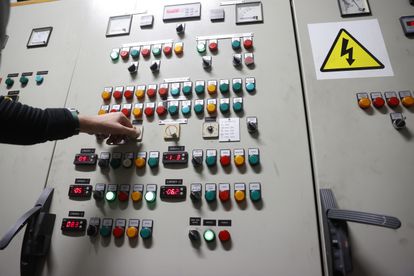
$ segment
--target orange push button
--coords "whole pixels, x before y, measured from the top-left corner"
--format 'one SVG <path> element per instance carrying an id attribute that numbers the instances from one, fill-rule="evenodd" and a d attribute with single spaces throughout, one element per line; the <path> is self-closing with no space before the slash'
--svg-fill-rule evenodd
<path id="1" fill-rule="evenodd" d="M 109 91 L 109 88 L 108 91 L 106 87 L 105 90 L 102 92 L 101 96 L 104 101 L 106 101 L 110 100 L 111 97 L 112 87 Z"/>
<path id="2" fill-rule="evenodd" d="M 371 100 L 369 98 L 367 93 L 357 93 L 357 98 L 359 107 L 363 109 L 366 109 L 370 107 L 371 105 Z"/>
<path id="3" fill-rule="evenodd" d="M 133 202 L 138 202 L 142 200 L 142 192 L 136 191 L 135 191 L 131 193 L 131 198 Z"/>
<path id="4" fill-rule="evenodd" d="M 130 227 L 128 227 L 127 232 L 127 236 L 132 239 L 132 238 L 136 238 L 138 234 L 138 229 L 136 227 L 132 226 Z"/>
<path id="5" fill-rule="evenodd" d="M 414 98 L 412 96 L 410 91 L 400 91 L 399 94 L 401 101 L 404 106 L 408 108 L 414 105 Z"/>

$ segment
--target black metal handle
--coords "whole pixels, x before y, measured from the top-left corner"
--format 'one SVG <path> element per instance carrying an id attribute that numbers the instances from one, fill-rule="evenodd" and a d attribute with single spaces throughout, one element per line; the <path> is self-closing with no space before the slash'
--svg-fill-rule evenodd
<path id="1" fill-rule="evenodd" d="M 393 229 L 397 229 L 401 227 L 401 222 L 398 218 L 390 216 L 370 213 L 355 211 L 339 209 L 328 209 L 326 214 L 329 219 L 333 219 L 353 222 L 378 226 Z"/>

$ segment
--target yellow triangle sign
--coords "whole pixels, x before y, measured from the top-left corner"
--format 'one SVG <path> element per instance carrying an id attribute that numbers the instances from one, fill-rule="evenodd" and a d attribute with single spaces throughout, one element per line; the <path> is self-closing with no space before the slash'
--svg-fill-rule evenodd
<path id="1" fill-rule="evenodd" d="M 342 71 L 357 70 L 384 69 L 384 65 L 347 31 L 345 29 L 341 29 L 338 34 L 320 70 L 323 72 Z"/>

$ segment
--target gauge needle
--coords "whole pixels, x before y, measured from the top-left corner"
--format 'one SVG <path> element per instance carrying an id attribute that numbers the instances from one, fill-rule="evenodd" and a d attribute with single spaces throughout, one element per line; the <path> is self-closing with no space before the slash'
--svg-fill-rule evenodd
<path id="1" fill-rule="evenodd" d="M 366 8 L 361 8 L 356 2 L 355 0 L 352 0 L 356 6 L 357 6 L 360 11 L 364 11 L 365 9 Z"/>

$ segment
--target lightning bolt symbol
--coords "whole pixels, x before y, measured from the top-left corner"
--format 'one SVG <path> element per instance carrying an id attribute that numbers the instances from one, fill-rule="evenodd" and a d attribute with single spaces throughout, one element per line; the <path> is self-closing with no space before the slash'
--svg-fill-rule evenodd
<path id="1" fill-rule="evenodd" d="M 355 59 L 353 59 L 353 49 L 352 47 L 348 49 L 347 50 L 349 41 L 350 40 L 343 38 L 342 42 L 341 57 L 347 55 L 348 55 L 347 62 L 348 60 L 349 65 L 352 65 L 354 63 Z"/>

